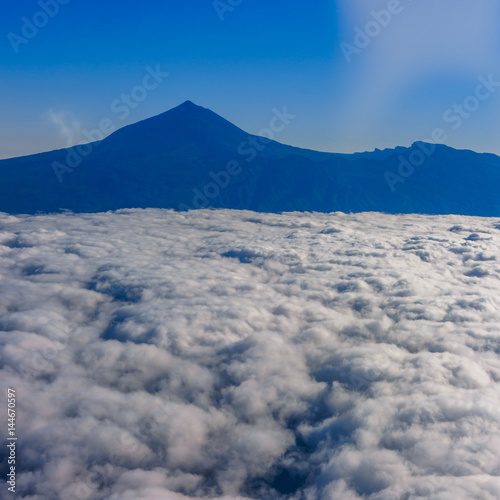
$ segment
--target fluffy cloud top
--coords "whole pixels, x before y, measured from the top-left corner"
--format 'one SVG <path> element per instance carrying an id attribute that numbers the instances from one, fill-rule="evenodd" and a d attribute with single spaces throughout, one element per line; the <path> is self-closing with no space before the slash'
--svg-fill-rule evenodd
<path id="1" fill-rule="evenodd" d="M 258 214 L 241 211 L 202 211 L 183 213 L 161 210 L 124 210 L 99 215 L 0 216 L 0 327 L 2 399 L 8 386 L 17 390 L 18 430 L 18 498 L 33 500 L 135 500 L 202 498 L 325 499 L 500 499 L 500 340 L 499 221 L 474 217 L 365 214 Z"/>

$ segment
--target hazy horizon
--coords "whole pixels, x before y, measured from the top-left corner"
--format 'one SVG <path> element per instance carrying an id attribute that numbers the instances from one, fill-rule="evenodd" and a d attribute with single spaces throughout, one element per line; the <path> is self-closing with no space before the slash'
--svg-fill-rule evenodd
<path id="1" fill-rule="evenodd" d="M 430 140 L 426 141 L 415 140 L 407 144 L 400 144 L 390 147 L 383 148 L 375 146 L 373 149 L 348 152 L 337 151 L 315 150 L 314 151 L 329 153 L 348 154 L 365 153 L 378 151 L 391 150 L 400 147 L 409 148 L 414 144 L 420 142 L 427 142 L 431 144 L 447 146 L 447 144 Z M 88 140 L 77 142 L 71 145 L 55 149 L 40 151 L 26 155 L 24 155 L 13 157 L 0 157 L 0 161 L 4 159 L 12 159 L 55 151 L 67 149 L 80 145 L 89 144 L 96 141 Z M 460 150 L 473 151 L 482 154 L 493 154 L 500 157 L 500 153 L 493 153 L 489 151 L 477 151 L 464 147 L 458 147 L 448 146 L 455 149 Z M 105 138 L 122 128 L 132 125 L 139 122 L 135 122 L 130 124 L 126 124 L 122 127 L 118 128 L 110 134 L 103 137 Z M 300 148 L 302 147 L 294 144 L 288 144 L 278 140 L 275 142 Z M 153 115 L 138 121 L 144 121 L 159 115 Z M 254 135 L 261 137 L 266 137 L 258 132 Z M 205 107 L 201 104 L 195 102 L 194 104 L 198 106 Z M 171 110 L 167 110 L 158 114 L 162 114 Z M 232 124 L 238 126 L 237 122 Z M 312 148 L 303 148 L 307 150 Z"/>

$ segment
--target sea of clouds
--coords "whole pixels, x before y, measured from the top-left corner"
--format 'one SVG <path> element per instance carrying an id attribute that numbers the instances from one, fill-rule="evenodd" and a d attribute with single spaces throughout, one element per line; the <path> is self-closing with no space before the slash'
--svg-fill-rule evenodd
<path id="1" fill-rule="evenodd" d="M 347 500 L 500 499 L 500 220 L 459 216 L 360 214 L 260 214 L 244 211 L 208 210 L 183 213 L 149 209 L 85 215 L 0 216 L 0 326 L 2 406 L 5 410 L 7 387 L 17 390 L 17 498 L 33 500 L 152 500 L 198 498 Z M 10 497 L 3 483 L 0 498 Z"/>

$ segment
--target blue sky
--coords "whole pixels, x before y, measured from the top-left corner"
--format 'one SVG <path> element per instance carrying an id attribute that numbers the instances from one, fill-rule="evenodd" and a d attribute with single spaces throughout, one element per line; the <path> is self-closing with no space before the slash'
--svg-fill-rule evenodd
<path id="1" fill-rule="evenodd" d="M 411 144 L 415 140 L 429 139 L 433 130 L 441 127 L 446 133 L 446 143 L 454 147 L 500 153 L 500 88 L 491 83 L 490 96 L 476 103 L 473 96 L 482 79 L 500 83 L 500 6 L 496 0 L 483 0 L 475 4 L 469 0 L 380 0 L 304 1 L 224 0 L 140 1 L 23 0 L 5 4 L 0 25 L 0 159 L 66 147 L 86 140 L 81 131 L 94 129 L 107 117 L 117 128 L 163 112 L 189 99 L 218 113 L 250 133 L 257 133 L 269 124 L 274 108 L 285 108 L 297 117 L 274 138 L 281 142 L 324 151 L 349 152 Z M 129 110 L 126 117 L 113 111 L 112 104 L 141 85 L 150 67 L 169 74 L 152 90 L 147 91 Z M 43 5 L 52 14 L 43 14 Z"/>

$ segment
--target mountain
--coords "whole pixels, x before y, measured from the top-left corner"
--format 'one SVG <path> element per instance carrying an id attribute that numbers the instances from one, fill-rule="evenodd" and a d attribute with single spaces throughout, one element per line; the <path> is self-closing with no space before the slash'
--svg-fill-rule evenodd
<path id="1" fill-rule="evenodd" d="M 0 161 L 0 211 L 11 213 L 57 212 L 63 210 L 78 212 L 97 212 L 126 208 L 154 207 L 184 210 L 204 207 L 246 209 L 269 212 L 292 211 L 348 212 L 379 211 L 393 213 L 462 214 L 467 215 L 500 216 L 500 157 L 418 142 L 407 148 L 401 147 L 351 155 L 319 152 L 297 148 L 246 133 L 214 112 L 187 101 L 172 110 L 118 130 L 103 140 L 67 149 Z M 276 110 L 276 123 L 286 123 L 286 115 Z"/>

